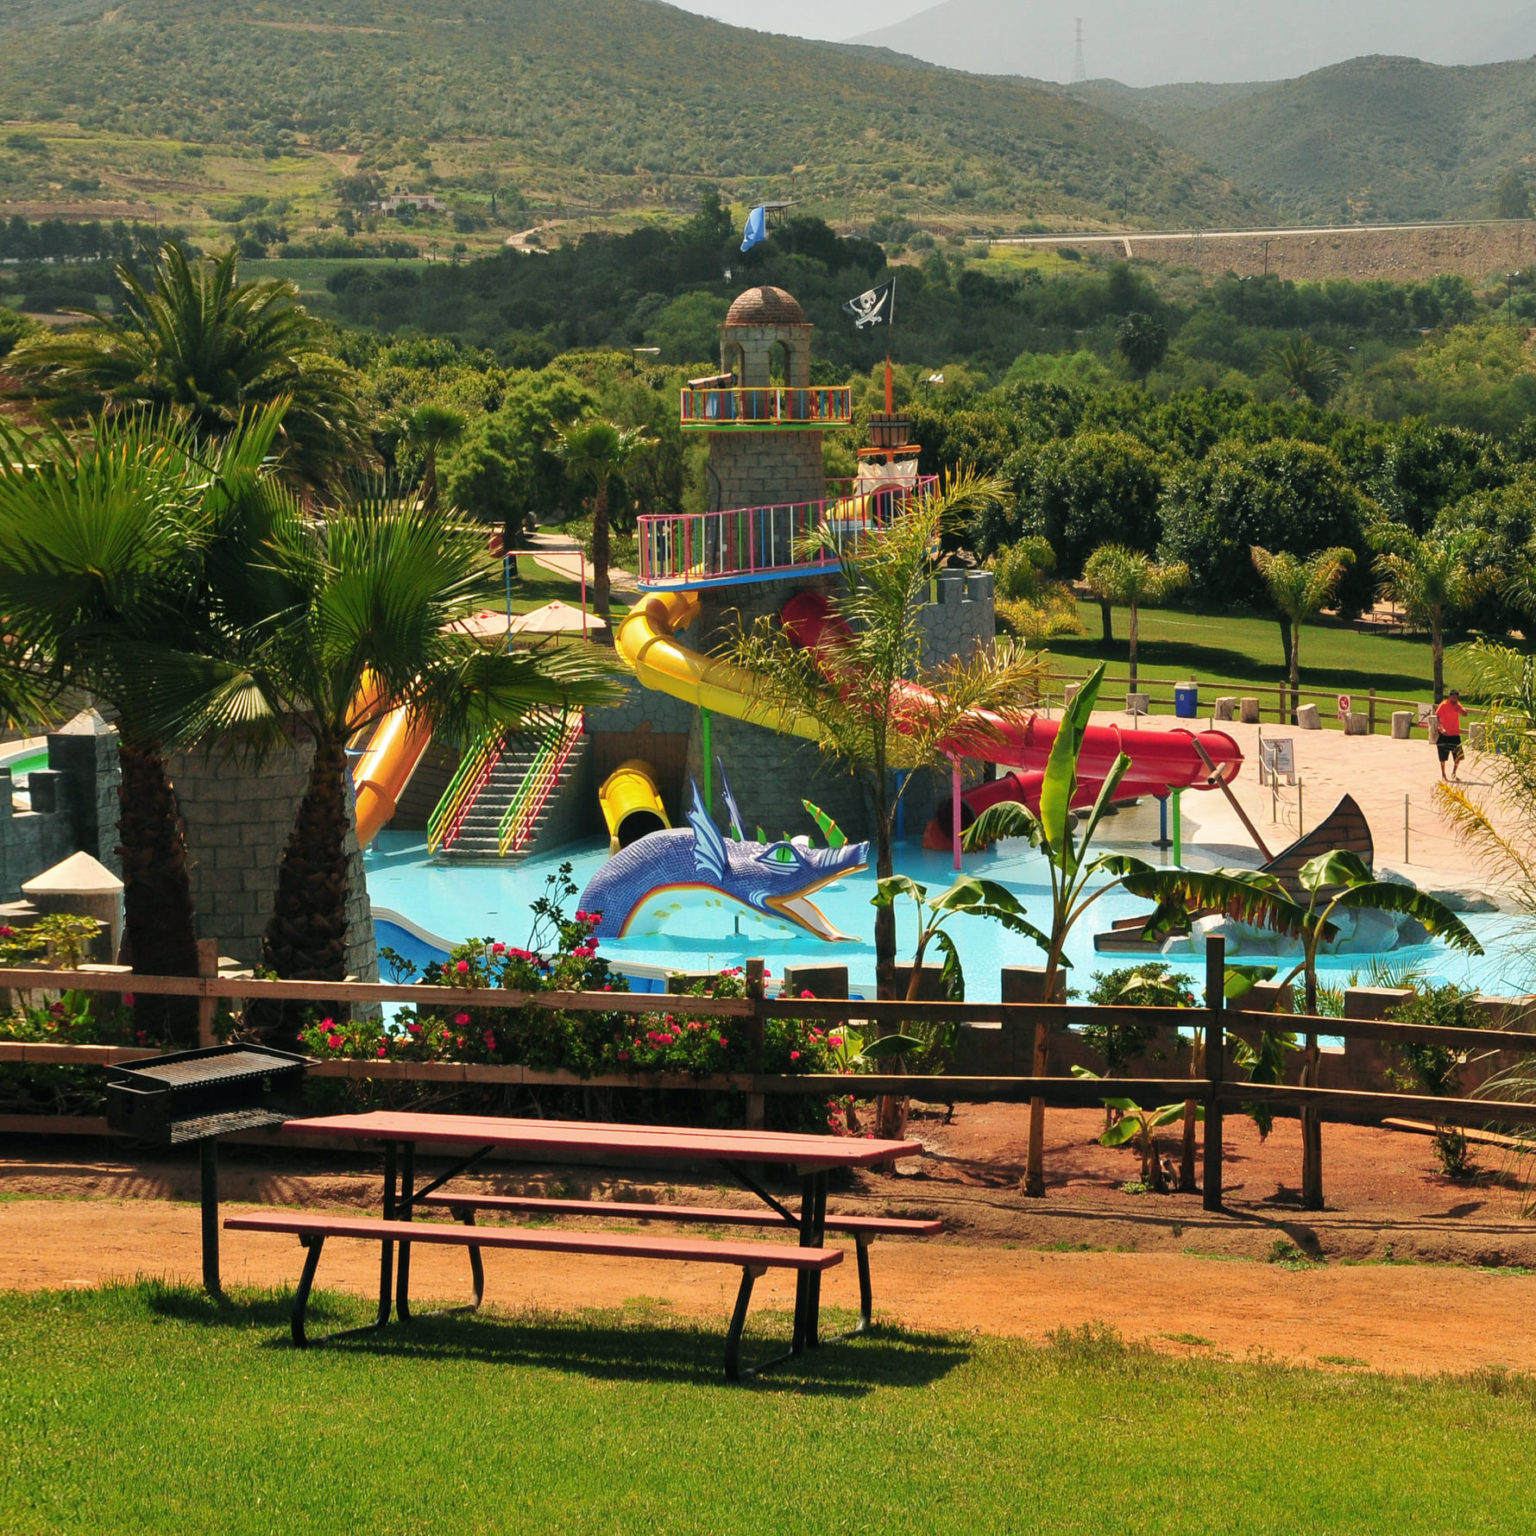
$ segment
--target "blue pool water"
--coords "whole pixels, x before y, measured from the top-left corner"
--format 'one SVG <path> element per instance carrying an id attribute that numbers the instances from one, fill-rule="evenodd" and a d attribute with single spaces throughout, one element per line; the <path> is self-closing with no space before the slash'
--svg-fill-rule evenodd
<path id="1" fill-rule="evenodd" d="M 561 862 L 568 859 L 580 889 L 608 856 L 606 841 L 592 839 L 550 856 L 510 866 L 442 866 L 429 863 L 422 833 L 384 832 L 367 855 L 368 887 L 380 924 L 380 941 L 418 961 L 437 957 L 432 938 L 455 942 L 484 936 L 526 945 L 530 926 L 529 905 Z M 854 993 L 873 996 L 875 960 L 872 938 L 875 878 L 868 870 L 821 890 L 814 899 L 830 921 L 853 941 L 831 944 L 733 903 L 694 895 L 666 897 L 641 915 L 634 928 L 656 930 L 641 937 L 605 941 L 601 951 L 610 962 L 642 979 L 658 979 L 668 971 L 717 969 L 762 956 L 774 978 L 792 964 L 847 964 Z M 1464 919 L 1489 952 L 1482 958 L 1466 957 L 1433 943 L 1384 956 L 1395 970 L 1413 965 L 1429 977 L 1503 996 L 1536 990 L 1536 951 L 1527 921 L 1494 913 Z M 964 961 L 968 999 L 997 1001 L 1002 967 L 1043 963 L 1038 947 L 984 919 L 961 917 L 950 922 Z M 1014 840 L 966 860 L 966 870 L 1009 886 L 1037 926 L 1048 926 L 1049 890 L 1045 862 L 1028 845 Z M 1146 912 L 1147 902 L 1114 889 L 1094 904 L 1075 931 L 1065 951 L 1074 971 L 1069 984 L 1084 991 L 1093 972 L 1135 963 L 1137 957 L 1095 954 L 1092 935 L 1118 918 Z M 908 845 L 897 851 L 896 870 L 940 891 L 953 879 L 951 856 Z M 1370 956 L 1348 955 L 1324 960 L 1325 984 L 1343 985 L 1354 974 L 1368 985 Z M 911 905 L 898 906 L 899 953 L 909 956 L 914 932 Z M 1169 957 L 1169 964 L 1199 979 L 1202 961 L 1195 955 Z"/>

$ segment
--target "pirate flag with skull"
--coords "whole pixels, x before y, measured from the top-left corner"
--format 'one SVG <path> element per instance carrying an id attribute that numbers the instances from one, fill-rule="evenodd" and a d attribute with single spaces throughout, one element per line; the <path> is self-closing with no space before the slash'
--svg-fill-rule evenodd
<path id="1" fill-rule="evenodd" d="M 842 304 L 843 310 L 853 318 L 856 328 L 861 330 L 875 325 L 884 324 L 889 327 L 893 323 L 894 305 L 894 279 L 884 284 L 866 291 Z"/>

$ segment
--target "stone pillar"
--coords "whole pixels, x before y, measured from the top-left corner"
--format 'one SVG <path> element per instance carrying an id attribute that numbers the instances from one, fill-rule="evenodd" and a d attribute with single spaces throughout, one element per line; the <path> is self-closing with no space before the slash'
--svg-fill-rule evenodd
<path id="1" fill-rule="evenodd" d="M 121 862 L 117 851 L 119 806 L 118 795 L 120 772 L 117 731 L 94 708 L 82 711 L 48 737 L 49 767 L 61 775 L 66 787 L 66 801 L 74 824 L 77 846 L 114 873 L 121 873 Z"/>

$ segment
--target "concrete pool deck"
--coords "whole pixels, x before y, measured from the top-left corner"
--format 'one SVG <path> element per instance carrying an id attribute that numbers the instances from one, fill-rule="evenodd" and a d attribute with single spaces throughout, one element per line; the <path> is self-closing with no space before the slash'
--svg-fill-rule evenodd
<path id="1" fill-rule="evenodd" d="M 1246 758 L 1232 790 L 1273 854 L 1326 817 L 1343 794 L 1352 794 L 1372 828 L 1378 869 L 1403 876 L 1426 889 L 1477 893 L 1509 909 L 1513 905 L 1495 874 L 1460 844 L 1433 801 L 1440 780 L 1436 752 L 1419 731 L 1407 742 L 1383 736 L 1348 736 L 1336 729 L 1309 731 L 1291 727 L 1220 722 L 1214 727 L 1233 736 Z M 1262 858 L 1225 796 L 1213 789 L 1182 795 L 1184 854 L 1215 863 L 1257 864 Z M 1518 824 L 1495 786 L 1492 757 L 1468 751 L 1461 780 L 1474 799 L 1486 804 L 1498 822 L 1513 834 Z M 1302 819 L 1298 825 L 1298 789 L 1282 781 L 1275 796 L 1258 778 L 1259 737 L 1291 739 L 1293 743 Z M 1128 847 L 1156 835 L 1156 806 L 1147 802 L 1113 829 Z M 1209 717 L 1186 721 L 1166 716 L 1143 716 L 1138 732 L 1209 727 Z M 1098 711 L 1093 723 L 1119 726 L 1134 741 L 1131 717 L 1119 711 Z M 1408 811 L 1407 855 L 1404 846 L 1404 797 Z"/>

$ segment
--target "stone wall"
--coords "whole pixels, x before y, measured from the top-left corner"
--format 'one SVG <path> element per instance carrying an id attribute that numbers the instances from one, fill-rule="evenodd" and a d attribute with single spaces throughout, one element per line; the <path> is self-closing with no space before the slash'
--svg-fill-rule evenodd
<path id="1" fill-rule="evenodd" d="M 955 659 L 968 659 L 980 646 L 993 644 L 996 634 L 994 575 L 989 571 L 946 571 L 940 572 L 935 582 L 935 600 L 924 605 L 918 613 L 923 636 L 921 663 L 925 669 L 941 666 Z"/>
<path id="2" fill-rule="evenodd" d="M 30 807 L 16 805 L 14 780 L 9 769 L 0 769 L 0 901 L 17 901 L 23 884 L 73 854 L 83 850 L 118 875 L 122 867 L 116 851 L 119 771 L 116 731 L 89 709 L 47 737 L 50 767 L 28 775 Z"/>
<path id="3" fill-rule="evenodd" d="M 278 869 L 306 783 L 314 747 L 304 738 L 256 768 L 216 756 L 184 755 L 171 759 L 171 772 L 185 826 L 199 937 L 217 939 L 222 952 L 249 966 L 260 963 L 262 937 L 274 905 Z M 347 973 L 362 980 L 377 980 L 377 956 L 362 856 L 352 831 L 346 841 L 349 863 Z"/>
<path id="4" fill-rule="evenodd" d="M 813 501 L 826 497 L 821 432 L 780 429 L 771 431 L 722 431 L 709 434 L 709 457 L 706 469 L 708 509 L 714 511 Z"/>

